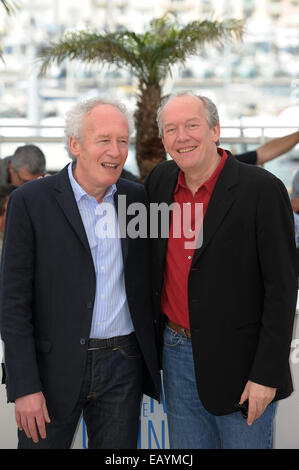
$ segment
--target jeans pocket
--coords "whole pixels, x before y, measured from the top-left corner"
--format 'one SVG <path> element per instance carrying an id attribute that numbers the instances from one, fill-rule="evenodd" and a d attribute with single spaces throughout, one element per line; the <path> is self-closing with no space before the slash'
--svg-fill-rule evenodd
<path id="1" fill-rule="evenodd" d="M 165 347 L 174 348 L 178 346 L 182 343 L 183 339 L 183 338 L 180 334 L 173 330 L 167 325 L 165 325 L 164 336 L 164 345 Z"/>

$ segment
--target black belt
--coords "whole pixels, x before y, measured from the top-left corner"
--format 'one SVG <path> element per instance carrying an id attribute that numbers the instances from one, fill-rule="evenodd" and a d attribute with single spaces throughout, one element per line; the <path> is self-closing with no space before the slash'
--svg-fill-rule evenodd
<path id="1" fill-rule="evenodd" d="M 132 333 L 128 335 L 124 335 L 110 338 L 102 339 L 94 338 L 90 338 L 88 342 L 88 350 L 106 349 L 107 348 L 115 347 L 119 345 L 119 343 L 135 334 L 135 332 L 132 332 Z"/>

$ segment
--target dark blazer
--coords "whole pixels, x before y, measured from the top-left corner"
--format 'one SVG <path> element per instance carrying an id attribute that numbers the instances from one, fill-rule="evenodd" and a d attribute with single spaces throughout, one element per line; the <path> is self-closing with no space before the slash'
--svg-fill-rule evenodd
<path id="1" fill-rule="evenodd" d="M 237 162 L 230 154 L 213 191 L 203 224 L 203 245 L 195 250 L 188 279 L 189 312 L 196 380 L 200 399 L 207 410 L 217 416 L 235 411 L 234 403 L 238 401 L 248 380 L 264 385 L 278 388 L 276 399 L 287 397 L 292 391 L 292 383 L 288 361 L 296 306 L 297 288 L 296 257 L 292 211 L 287 191 L 281 181 L 266 170 Z M 146 187 L 151 202 L 172 204 L 179 171 L 178 166 L 171 160 L 155 166 L 147 180 Z M 152 238 L 152 269 L 155 324 L 160 351 L 162 334 L 165 318 L 160 312 L 160 300 L 168 239 Z"/>
<path id="2" fill-rule="evenodd" d="M 42 390 L 46 398 L 50 416 L 65 416 L 72 410 L 78 397 L 85 367 L 96 285 L 95 271 L 88 241 L 65 167 L 59 174 L 25 184 L 14 192 L 9 201 L 6 223 L 1 268 L 0 297 L 0 317 L 1 335 L 5 346 L 4 355 L 8 401 L 13 401 L 18 397 Z M 149 240 L 140 238 L 136 239 L 121 238 L 124 263 L 125 285 L 130 312 L 144 361 L 143 392 L 159 400 L 160 388 L 158 363 L 154 344 L 154 330 L 150 295 L 149 254 Z M 126 195 L 127 205 L 136 201 L 148 204 L 143 186 L 121 178 L 117 183 L 116 204 L 118 195 Z"/>

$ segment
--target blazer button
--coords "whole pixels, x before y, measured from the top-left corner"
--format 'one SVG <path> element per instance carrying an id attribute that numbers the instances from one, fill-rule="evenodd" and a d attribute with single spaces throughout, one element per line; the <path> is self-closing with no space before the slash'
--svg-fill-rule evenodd
<path id="1" fill-rule="evenodd" d="M 88 301 L 86 305 L 88 309 L 92 309 L 92 303 L 90 300 L 89 303 Z"/>
<path id="2" fill-rule="evenodd" d="M 83 338 L 80 339 L 80 344 L 83 345 L 87 344 L 86 343 L 86 340 Z"/>
<path id="3" fill-rule="evenodd" d="M 159 291 L 155 291 L 155 295 L 158 296 L 159 296 Z"/>

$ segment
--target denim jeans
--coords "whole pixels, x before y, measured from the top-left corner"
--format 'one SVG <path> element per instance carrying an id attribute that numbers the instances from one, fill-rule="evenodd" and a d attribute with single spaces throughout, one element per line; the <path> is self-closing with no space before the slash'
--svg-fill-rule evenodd
<path id="1" fill-rule="evenodd" d="M 270 449 L 273 445 L 273 421 L 277 403 L 271 403 L 260 417 L 250 427 L 240 411 L 222 416 L 215 416 L 209 413 L 203 406 L 199 398 L 195 377 L 191 339 L 176 332 L 166 325 L 164 333 L 163 362 L 163 379 L 168 423 L 170 448 L 176 449 Z"/>
<path id="2" fill-rule="evenodd" d="M 39 440 L 37 444 L 33 443 L 32 439 L 28 439 L 23 431 L 19 433 L 19 449 L 67 449 L 71 447 L 72 442 L 82 411 L 86 425 L 89 449 L 137 449 L 140 409 L 142 394 L 142 375 L 143 361 L 135 334 L 98 341 L 100 348 L 89 350 L 87 354 L 86 369 L 78 402 L 72 414 L 60 421 L 54 419 L 51 423 L 46 425 L 47 438 Z"/>

